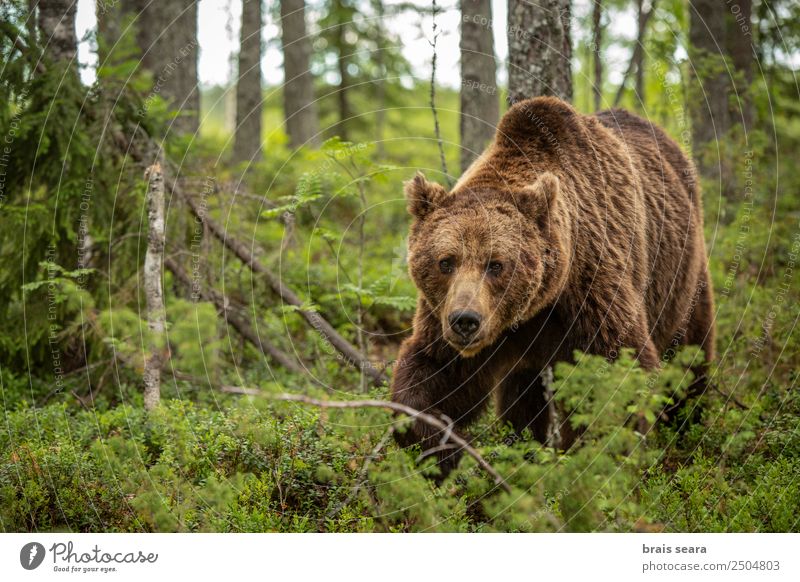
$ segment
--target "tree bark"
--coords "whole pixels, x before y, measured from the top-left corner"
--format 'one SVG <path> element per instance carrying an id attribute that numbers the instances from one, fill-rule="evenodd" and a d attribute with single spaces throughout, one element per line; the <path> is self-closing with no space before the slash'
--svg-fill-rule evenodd
<path id="1" fill-rule="evenodd" d="M 507 28 L 509 52 L 509 102 L 514 103 L 523 99 L 544 95 L 554 95 L 568 101 L 572 99 L 570 20 L 570 0 L 541 0 L 533 3 L 528 0 L 508 0 L 508 24 Z"/>
<path id="2" fill-rule="evenodd" d="M 754 50 L 752 32 L 752 0 L 738 0 L 734 3 L 726 4 L 729 12 L 727 27 L 727 39 L 726 43 L 735 72 L 734 81 L 734 86 L 738 100 L 738 110 L 731 110 L 731 125 L 742 124 L 748 131 L 753 129 L 753 110 L 752 97 L 750 89 L 753 79 Z"/>
<path id="3" fill-rule="evenodd" d="M 602 107 L 603 68 L 602 45 L 602 34 L 603 32 L 601 20 L 602 14 L 602 0 L 594 0 L 592 15 L 593 26 L 592 33 L 592 41 L 594 74 L 593 91 L 595 111 L 599 111 Z"/>
<path id="4" fill-rule="evenodd" d="M 137 41 L 142 52 L 141 66 L 152 73 L 154 80 L 153 93 L 159 95 L 170 103 L 172 107 L 181 113 L 173 122 L 171 129 L 180 133 L 195 133 L 199 127 L 199 94 L 197 70 L 198 47 L 197 32 L 197 0 L 173 0 L 167 1 L 137 0 L 127 0 L 122 11 L 137 14 Z"/>
<path id="5" fill-rule="evenodd" d="M 694 0 L 690 4 L 690 54 L 693 76 L 690 82 L 689 105 L 692 127 L 693 146 L 700 173 L 709 178 L 720 179 L 720 160 L 710 156 L 703 155 L 709 144 L 717 140 L 728 131 L 730 124 L 728 105 L 729 84 L 726 75 L 724 56 L 726 12 L 727 8 L 725 3 L 718 0 Z"/>
<path id="6" fill-rule="evenodd" d="M 165 242 L 164 177 L 161 165 L 157 162 L 148 168 L 145 176 L 149 183 L 146 198 L 148 217 L 148 241 L 143 274 L 148 324 L 150 339 L 144 362 L 144 405 L 146 410 L 152 410 L 158 406 L 160 398 L 161 370 L 164 363 L 166 321 L 163 293 L 163 257 Z"/>
<path id="7" fill-rule="evenodd" d="M 350 77 L 348 70 L 349 55 L 346 48 L 346 33 L 345 22 L 340 19 L 337 25 L 338 72 L 340 77 L 338 93 L 339 122 L 337 132 L 343 141 L 347 141 L 348 137 L 348 133 L 347 128 L 351 114 L 349 101 Z M 335 7 L 335 12 L 340 15 L 343 11 L 340 5 L 341 0 L 333 0 Z"/>
<path id="8" fill-rule="evenodd" d="M 75 20 L 77 8 L 77 0 L 38 0 L 38 25 L 41 36 L 41 42 L 45 47 L 45 55 L 54 61 L 72 62 L 77 72 L 77 63 L 76 59 L 78 41 L 76 31 Z"/>
<path id="9" fill-rule="evenodd" d="M 234 161 L 239 162 L 253 161 L 259 157 L 261 145 L 262 92 L 260 60 L 261 62 L 262 0 L 242 0 L 242 18 L 240 48 L 238 63 L 238 77 L 236 93 L 236 124 L 234 146 Z"/>
<path id="10" fill-rule="evenodd" d="M 460 40 L 461 62 L 461 87 L 460 91 L 461 107 L 460 122 L 461 144 L 461 170 L 464 171 L 484 149 L 493 137 L 499 118 L 499 105 L 496 84 L 496 66 L 492 22 L 491 0 L 461 0 L 461 36 Z"/>
<path id="11" fill-rule="evenodd" d="M 291 147 L 296 148 L 304 145 L 313 147 L 319 145 L 317 109 L 314 94 L 313 79 L 310 70 L 311 43 L 306 31 L 304 0 L 281 0 L 282 43 L 284 58 L 284 83 L 283 92 L 286 129 Z"/>

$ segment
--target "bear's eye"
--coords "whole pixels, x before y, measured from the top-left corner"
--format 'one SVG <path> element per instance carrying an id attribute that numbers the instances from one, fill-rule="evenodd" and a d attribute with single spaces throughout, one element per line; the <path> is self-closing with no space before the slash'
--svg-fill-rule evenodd
<path id="1" fill-rule="evenodd" d="M 487 272 L 493 275 L 498 275 L 502 272 L 503 268 L 503 264 L 498 261 L 490 261 L 487 265 Z"/>
<path id="2" fill-rule="evenodd" d="M 439 265 L 440 271 L 444 274 L 450 274 L 454 271 L 453 262 L 451 259 L 443 259 L 439 261 Z"/>

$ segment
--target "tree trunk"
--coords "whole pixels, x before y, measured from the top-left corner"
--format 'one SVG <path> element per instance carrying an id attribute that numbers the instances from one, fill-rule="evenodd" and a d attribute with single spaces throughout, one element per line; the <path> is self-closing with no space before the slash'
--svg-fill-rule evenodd
<path id="1" fill-rule="evenodd" d="M 306 31 L 304 0 L 281 0 L 282 43 L 284 58 L 284 85 L 283 92 L 286 129 L 291 147 L 296 148 L 304 145 L 319 146 L 317 110 L 314 94 L 313 79 L 310 70 L 311 43 Z"/>
<path id="2" fill-rule="evenodd" d="M 643 0 L 638 0 L 637 33 L 637 37 L 633 49 L 631 58 L 625 71 L 614 100 L 614 108 L 619 105 L 624 94 L 626 85 L 631 75 L 635 73 L 636 90 L 638 99 L 643 103 L 644 65 L 644 45 L 647 27 L 650 19 L 655 10 L 655 0 L 653 0 L 649 9 L 645 12 L 644 7 Z"/>
<path id="3" fill-rule="evenodd" d="M 260 66 L 261 54 L 262 11 L 261 4 L 262 0 L 243 0 L 240 49 L 238 61 L 238 78 L 236 92 L 236 123 L 234 149 L 234 161 L 239 162 L 253 161 L 259 157 L 261 145 L 261 124 L 262 102 L 261 70 Z"/>
<path id="4" fill-rule="evenodd" d="M 348 70 L 349 55 L 347 53 L 345 36 L 346 32 L 345 23 L 342 19 L 338 21 L 337 28 L 338 70 L 340 78 L 338 94 L 339 122 L 337 132 L 342 140 L 347 140 L 348 136 L 347 127 L 350 116 L 349 96 L 350 82 Z M 335 10 L 337 14 L 341 14 L 342 10 L 339 5 Z M 335 4 L 339 4 L 340 0 L 334 0 Z"/>
<path id="5" fill-rule="evenodd" d="M 461 107 L 460 123 L 461 143 L 461 170 L 464 171 L 484 149 L 493 137 L 499 118 L 499 105 L 496 84 L 496 66 L 492 25 L 491 0 L 461 0 L 461 10 L 462 14 L 460 46 L 461 56 L 461 87 L 460 91 Z"/>
<path id="6" fill-rule="evenodd" d="M 647 12 L 645 12 L 644 5 L 644 0 L 637 0 L 637 17 L 638 35 L 637 44 L 638 52 L 636 52 L 635 71 L 635 87 L 637 99 L 642 106 L 641 109 L 644 109 L 643 104 L 645 103 L 644 86 L 644 44 L 646 33 L 647 23 L 653 11 L 654 6 Z"/>
<path id="7" fill-rule="evenodd" d="M 376 106 L 377 104 L 375 133 L 376 137 L 376 153 L 379 159 L 384 155 L 384 145 L 383 140 L 386 121 L 386 82 L 387 72 L 385 64 L 385 52 L 387 49 L 387 44 L 385 38 L 386 31 L 384 26 L 385 14 L 385 8 L 383 0 L 373 0 L 378 18 L 376 25 L 378 28 L 378 36 L 375 57 L 375 62 L 378 73 L 376 96 Z"/>
<path id="8" fill-rule="evenodd" d="M 159 404 L 160 392 L 161 368 L 164 364 L 166 320 L 163 293 L 163 257 L 165 242 L 164 177 L 161 166 L 157 161 L 146 171 L 146 178 L 149 182 L 146 198 L 148 217 L 148 242 L 145 258 L 143 279 L 150 339 L 144 363 L 144 405 L 146 410 L 152 410 Z"/>
<path id="9" fill-rule="evenodd" d="M 720 47 L 724 47 L 726 15 L 727 9 L 726 4 L 717 0 L 694 0 L 690 5 L 690 54 L 693 76 L 690 82 L 689 97 L 689 106 L 692 125 L 693 146 L 700 171 L 704 176 L 714 179 L 720 179 L 720 160 L 714 155 L 704 155 L 709 146 L 729 130 L 728 94 L 729 90 L 724 61 L 724 55 L 720 51 Z"/>
<path id="10" fill-rule="evenodd" d="M 508 0 L 508 24 L 507 28 L 509 51 L 508 81 L 509 87 L 509 102 L 514 103 L 520 100 L 541 95 L 554 95 L 571 102 L 572 97 L 570 23 L 570 0 L 543 0 L 536 2 L 525 0 Z"/>
<path id="11" fill-rule="evenodd" d="M 599 111 L 602 107 L 603 68 L 602 45 L 602 35 L 603 31 L 601 22 L 602 12 L 602 0 L 595 0 L 592 13 L 593 26 L 592 33 L 592 41 L 594 72 L 593 94 L 595 111 Z"/>
<path id="12" fill-rule="evenodd" d="M 198 46 L 197 35 L 197 0 L 174 0 L 157 2 L 150 0 L 128 0 L 124 10 L 138 15 L 136 22 L 137 28 L 137 40 L 142 53 L 141 65 L 153 74 L 154 80 L 153 92 L 168 101 L 180 114 L 174 121 L 171 129 L 180 133 L 195 133 L 199 127 L 199 95 L 197 71 Z"/>
<path id="13" fill-rule="evenodd" d="M 738 99 L 738 110 L 731 110 L 731 125 L 742 124 L 748 131 L 753 129 L 753 107 L 750 89 L 753 79 L 753 68 L 754 56 L 752 30 L 752 0 L 737 0 L 736 3 L 726 4 L 729 12 L 727 30 L 727 46 L 735 72 L 734 85 Z"/>
<path id="14" fill-rule="evenodd" d="M 72 62 L 77 72 L 77 63 L 76 59 L 78 42 L 75 24 L 75 19 L 77 8 L 77 0 L 38 0 L 38 24 L 41 36 L 41 42 L 45 47 L 45 55 L 54 61 Z"/>

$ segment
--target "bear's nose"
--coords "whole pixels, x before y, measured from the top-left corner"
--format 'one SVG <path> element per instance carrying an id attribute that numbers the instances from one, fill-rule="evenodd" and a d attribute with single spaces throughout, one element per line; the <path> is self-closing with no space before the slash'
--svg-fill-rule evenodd
<path id="1" fill-rule="evenodd" d="M 448 318 L 448 322 L 453 330 L 465 339 L 468 339 L 475 335 L 481 323 L 481 316 L 473 310 L 462 310 L 451 313 Z"/>

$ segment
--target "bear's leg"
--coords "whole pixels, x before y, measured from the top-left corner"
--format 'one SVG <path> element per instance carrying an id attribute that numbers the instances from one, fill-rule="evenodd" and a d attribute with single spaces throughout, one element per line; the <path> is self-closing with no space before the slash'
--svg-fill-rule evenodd
<path id="1" fill-rule="evenodd" d="M 527 428 L 538 442 L 550 445 L 558 449 L 568 449 L 579 436 L 569 421 L 569 413 L 558 403 L 548 401 L 542 375 L 529 368 L 529 370 L 513 370 L 507 375 L 498 388 L 497 406 L 499 419 L 510 424 L 518 436 Z"/>
<path id="2" fill-rule="evenodd" d="M 457 429 L 464 426 L 480 414 L 486 406 L 490 390 L 485 385 L 485 376 L 474 371 L 474 361 L 455 358 L 441 364 L 426 354 L 425 343 L 411 337 L 401 347 L 392 385 L 391 400 L 445 420 L 449 419 Z M 446 432 L 417 419 L 404 433 L 396 433 L 397 442 L 404 447 L 420 445 L 422 452 L 431 451 L 438 461 L 443 479 L 457 465 L 462 453 L 460 449 L 451 447 L 452 442 L 442 442 Z"/>
<path id="3" fill-rule="evenodd" d="M 515 432 L 520 435 L 525 429 L 530 429 L 533 436 L 539 442 L 546 442 L 550 425 L 550 419 L 544 387 L 540 374 L 533 370 L 514 370 L 509 373 L 498 388 L 497 411 L 501 421 L 510 423 Z"/>
<path id="4" fill-rule="evenodd" d="M 713 290 L 709 274 L 706 269 L 700 278 L 693 302 L 683 344 L 699 346 L 704 351 L 704 359 L 703 363 L 692 368 L 695 377 L 695 381 L 692 387 L 692 391 L 698 394 L 704 391 L 708 379 L 709 367 L 715 356 L 715 340 Z"/>

